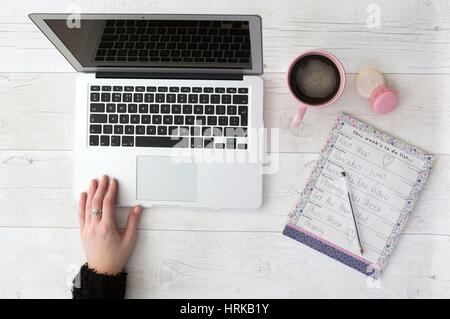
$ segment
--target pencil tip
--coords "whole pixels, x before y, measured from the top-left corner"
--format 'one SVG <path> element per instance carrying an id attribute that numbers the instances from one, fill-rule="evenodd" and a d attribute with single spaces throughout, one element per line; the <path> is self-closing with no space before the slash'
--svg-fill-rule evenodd
<path id="1" fill-rule="evenodd" d="M 360 249 L 361 255 L 363 255 L 364 251 L 362 248 Z"/>
<path id="2" fill-rule="evenodd" d="M 341 175 L 345 177 L 346 175 L 347 174 L 343 171 L 342 170 Z"/>

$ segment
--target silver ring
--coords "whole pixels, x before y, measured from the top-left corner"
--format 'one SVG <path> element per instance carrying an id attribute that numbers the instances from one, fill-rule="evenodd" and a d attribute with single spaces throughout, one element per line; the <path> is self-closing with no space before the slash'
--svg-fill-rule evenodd
<path id="1" fill-rule="evenodd" d="M 99 216 L 100 218 L 102 214 L 102 210 L 92 209 L 90 213 L 90 214 L 94 216 Z"/>

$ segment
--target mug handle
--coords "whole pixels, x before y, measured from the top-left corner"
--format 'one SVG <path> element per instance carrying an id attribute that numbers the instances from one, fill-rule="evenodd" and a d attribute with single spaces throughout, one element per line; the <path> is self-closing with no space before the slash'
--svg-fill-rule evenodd
<path id="1" fill-rule="evenodd" d="M 304 116 L 305 112 L 307 108 L 303 105 L 300 105 L 293 119 L 292 124 L 294 127 L 298 127 L 300 124 Z"/>

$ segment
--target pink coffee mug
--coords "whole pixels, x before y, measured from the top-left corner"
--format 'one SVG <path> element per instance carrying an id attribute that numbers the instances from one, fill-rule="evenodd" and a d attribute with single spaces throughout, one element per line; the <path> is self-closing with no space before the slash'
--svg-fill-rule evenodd
<path id="1" fill-rule="evenodd" d="M 287 76 L 287 80 L 289 88 L 291 94 L 300 104 L 292 123 L 294 127 L 297 127 L 301 122 L 307 108 L 322 108 L 330 105 L 336 101 L 342 94 L 344 89 L 346 80 L 345 77 L 345 71 L 340 61 L 332 54 L 323 50 L 310 50 L 299 55 L 291 64 Z M 312 59 L 317 59 L 329 65 L 332 69 L 334 73 L 335 85 L 330 93 L 324 97 L 309 97 L 301 92 L 296 82 L 298 82 L 298 73 L 301 66 L 300 65 Z"/>

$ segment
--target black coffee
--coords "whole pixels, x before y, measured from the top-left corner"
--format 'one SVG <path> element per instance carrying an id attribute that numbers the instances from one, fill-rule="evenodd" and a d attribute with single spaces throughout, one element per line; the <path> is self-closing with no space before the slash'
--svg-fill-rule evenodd
<path id="1" fill-rule="evenodd" d="M 293 67 L 289 79 L 291 88 L 296 96 L 302 101 L 308 104 L 317 105 L 326 103 L 332 99 L 337 93 L 339 89 L 341 81 L 339 70 L 333 62 L 325 56 L 313 54 L 305 56 L 297 61 Z"/>

